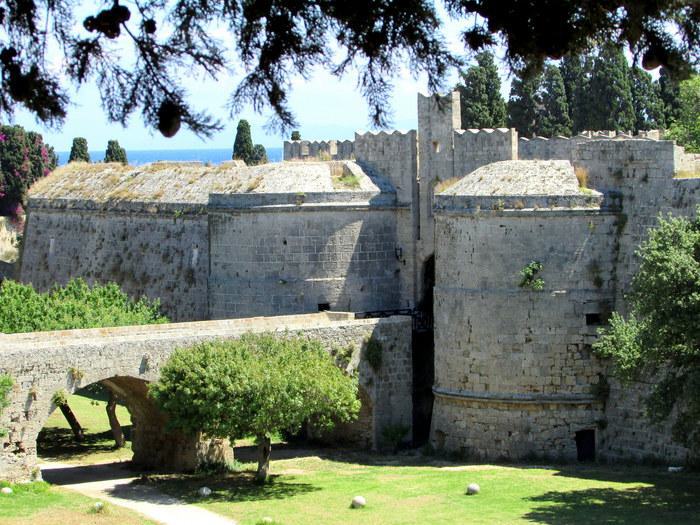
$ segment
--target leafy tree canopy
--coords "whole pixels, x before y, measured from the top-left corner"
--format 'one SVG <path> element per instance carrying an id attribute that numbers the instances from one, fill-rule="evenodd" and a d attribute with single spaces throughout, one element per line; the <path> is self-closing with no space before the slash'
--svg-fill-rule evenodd
<path id="1" fill-rule="evenodd" d="M 696 75 L 687 80 L 680 83 L 678 100 L 679 106 L 676 119 L 670 127 L 668 132 L 666 138 L 675 139 L 679 144 L 684 146 L 686 150 L 691 152 L 700 153 L 700 75 Z"/>
<path id="2" fill-rule="evenodd" d="M 32 183 L 40 178 L 45 176 L 56 167 L 57 159 L 52 147 L 44 143 L 42 135 L 37 133 L 24 130 L 21 126 L 14 126 L 0 125 L 0 215 L 17 215 L 20 211 L 27 190 Z"/>
<path id="3" fill-rule="evenodd" d="M 86 139 L 82 137 L 77 137 L 73 139 L 68 162 L 90 162 L 90 157 L 88 149 L 88 144 Z"/>
<path id="4" fill-rule="evenodd" d="M 476 63 L 461 74 L 461 83 L 455 87 L 460 93 L 462 129 L 479 128 L 495 128 L 504 127 L 506 123 L 506 106 L 500 92 L 501 84 L 497 68 L 491 53 L 487 52 L 480 52 L 476 57 Z"/>
<path id="5" fill-rule="evenodd" d="M 288 129 L 296 123 L 287 99 L 292 76 L 307 75 L 318 65 L 339 76 L 353 67 L 358 70 L 360 88 L 370 107 L 371 120 L 377 126 L 388 126 L 388 101 L 393 79 L 407 62 L 414 74 L 426 73 L 429 91 L 440 92 L 451 68 L 462 63 L 447 47 L 434 0 L 379 0 L 355 2 L 318 0 L 285 2 L 264 0 L 146 0 L 128 5 L 94 2 L 91 15 L 76 21 L 76 10 L 92 10 L 76 1 L 0 0 L 0 112 L 9 116 L 17 105 L 23 105 L 47 124 L 61 124 L 70 102 L 64 84 L 96 79 L 108 119 L 125 124 L 131 114 L 140 111 L 146 124 L 171 137 L 183 123 L 196 133 L 206 136 L 220 129 L 222 124 L 209 114 L 193 108 L 179 79 L 196 71 L 214 78 L 234 64 L 241 64 L 246 75 L 230 96 L 232 114 L 250 102 L 256 110 L 272 108 L 274 126 Z M 520 0 L 443 0 L 448 16 L 462 24 L 465 49 L 475 52 L 500 41 L 505 47 L 509 63 L 517 68 L 540 69 L 547 57 L 556 59 L 585 50 L 594 41 L 626 44 L 647 69 L 664 65 L 677 76 L 688 75 L 689 65 L 698 65 L 700 4 L 694 0 L 605 0 L 591 3 L 578 0 L 547 0 L 539 2 Z M 61 51 L 67 67 L 65 81 L 50 67 L 45 51 L 49 46 Z M 213 36 L 212 26 L 228 28 L 230 47 Z M 136 59 L 126 65 L 117 49 L 132 45 Z"/>
<path id="6" fill-rule="evenodd" d="M 159 313 L 159 301 L 150 302 L 144 298 L 136 301 L 130 298 L 114 282 L 103 286 L 97 285 L 90 287 L 82 278 L 71 281 L 63 287 L 56 285 L 48 293 L 39 293 L 31 286 L 5 279 L 0 286 L 0 333 L 11 333 L 88 328 L 164 323 L 168 320 Z"/>
<path id="7" fill-rule="evenodd" d="M 159 381 L 151 385 L 150 393 L 163 410 L 168 414 L 172 425 L 193 433 L 202 432 L 208 436 L 235 439 L 253 435 L 257 437 L 260 449 L 258 480 L 265 481 L 268 472 L 271 435 L 277 432 L 298 430 L 305 421 L 311 418 L 321 428 L 333 427 L 335 421 L 349 421 L 358 415 L 359 408 L 357 379 L 344 374 L 335 364 L 319 342 L 295 337 L 281 337 L 269 334 L 258 335 L 248 334 L 238 340 L 204 343 L 175 351 L 162 369 Z"/>
<path id="8" fill-rule="evenodd" d="M 630 296 L 630 314 L 626 319 L 617 313 L 613 314 L 609 328 L 601 332 L 602 337 L 593 347 L 602 356 L 613 358 L 616 374 L 624 381 L 641 378 L 658 378 L 646 403 L 647 412 L 653 421 L 663 421 L 674 415 L 673 433 L 676 440 L 689 447 L 700 457 L 700 394 L 700 308 L 700 219 L 678 218 L 660 218 L 658 227 L 650 231 L 648 240 L 642 244 L 638 253 L 641 259 L 640 269 L 633 279 Z"/>

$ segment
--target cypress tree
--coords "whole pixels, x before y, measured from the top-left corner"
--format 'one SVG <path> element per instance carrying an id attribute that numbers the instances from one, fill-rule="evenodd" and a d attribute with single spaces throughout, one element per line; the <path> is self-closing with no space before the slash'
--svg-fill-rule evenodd
<path id="1" fill-rule="evenodd" d="M 252 155 L 250 165 L 257 165 L 264 164 L 268 163 L 268 160 L 265 147 L 260 144 L 255 144 L 252 151 Z"/>
<path id="2" fill-rule="evenodd" d="M 90 162 L 90 158 L 88 148 L 88 144 L 86 139 L 81 137 L 77 137 L 73 139 L 68 162 Z"/>
<path id="3" fill-rule="evenodd" d="M 233 149 L 232 159 L 237 160 L 243 160 L 246 164 L 250 164 L 252 160 L 253 150 L 253 143 L 252 143 L 250 126 L 247 120 L 241 119 L 238 124 Z"/>
<path id="4" fill-rule="evenodd" d="M 588 121 L 590 97 L 588 92 L 589 78 L 591 60 L 589 56 L 573 56 L 567 55 L 562 60 L 560 69 L 566 93 L 568 110 L 572 125 L 572 133 L 579 133 L 588 127 Z"/>
<path id="5" fill-rule="evenodd" d="M 534 76 L 521 78 L 521 72 L 514 77 L 511 86 L 510 97 L 508 103 L 509 126 L 516 128 L 521 137 L 530 137 L 536 133 L 538 126 L 538 119 L 541 105 L 541 101 L 538 92 L 541 76 Z"/>
<path id="6" fill-rule="evenodd" d="M 572 126 L 563 78 L 559 69 L 556 65 L 548 64 L 545 68 L 541 94 L 542 106 L 541 112 L 538 121 L 537 134 L 549 137 L 560 135 L 570 136 L 572 130 Z"/>
<path id="7" fill-rule="evenodd" d="M 620 47 L 608 45 L 602 47 L 594 61 L 590 82 L 590 97 L 595 103 L 590 106 L 589 113 L 591 117 L 590 128 L 600 130 L 633 130 L 635 123 L 635 117 L 627 61 Z"/>
<path id="8" fill-rule="evenodd" d="M 126 152 L 119 144 L 117 140 L 109 140 L 105 154 L 104 161 L 105 163 L 114 162 L 119 162 L 123 164 L 127 164 L 128 162 Z"/>
<path id="9" fill-rule="evenodd" d="M 668 127 L 680 117 L 680 102 L 679 97 L 680 93 L 679 82 L 672 78 L 665 67 L 661 67 L 658 81 L 660 97 L 663 105 L 664 121 Z"/>
<path id="10" fill-rule="evenodd" d="M 477 64 L 472 66 L 465 72 L 461 73 L 462 83 L 457 85 L 456 89 L 460 92 L 462 129 L 474 128 L 494 128 L 506 126 L 506 105 L 500 91 L 501 85 L 497 67 L 492 54 L 488 52 L 480 52 L 476 57 Z"/>
<path id="11" fill-rule="evenodd" d="M 653 82 L 651 75 L 637 66 L 633 66 L 630 70 L 630 80 L 633 106 L 635 115 L 635 132 L 642 130 L 656 129 L 664 127 L 664 117 L 663 104 L 660 97 L 659 89 L 659 85 Z"/>

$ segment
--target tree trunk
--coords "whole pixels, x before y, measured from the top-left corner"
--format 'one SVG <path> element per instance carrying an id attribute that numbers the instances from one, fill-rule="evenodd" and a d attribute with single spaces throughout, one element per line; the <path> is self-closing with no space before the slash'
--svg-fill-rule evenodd
<path id="1" fill-rule="evenodd" d="M 79 442 L 84 441 L 84 433 L 82 428 L 76 417 L 67 402 L 58 406 L 68 423 L 74 435 L 74 439 Z"/>
<path id="2" fill-rule="evenodd" d="M 269 465 L 271 450 L 271 440 L 269 436 L 266 435 L 258 436 L 258 447 L 259 457 L 258 468 L 256 476 L 256 481 L 259 483 L 265 483 L 267 479 L 269 471 Z"/>
<path id="3" fill-rule="evenodd" d="M 115 448 L 118 449 L 124 447 L 125 443 L 124 435 L 116 414 L 116 405 L 117 407 L 116 397 L 111 390 L 107 389 L 109 393 L 109 399 L 106 406 L 106 410 L 109 422 L 115 443 Z"/>

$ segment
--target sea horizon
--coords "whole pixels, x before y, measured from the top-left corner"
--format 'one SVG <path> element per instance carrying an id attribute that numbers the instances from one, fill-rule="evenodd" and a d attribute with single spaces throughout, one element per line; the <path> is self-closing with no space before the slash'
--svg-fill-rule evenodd
<path id="1" fill-rule="evenodd" d="M 161 161 L 185 161 L 189 162 L 198 161 L 203 163 L 218 164 L 231 160 L 232 148 L 203 148 L 201 149 L 164 149 L 142 150 L 127 150 L 128 164 L 136 166 Z M 269 162 L 282 162 L 283 152 L 283 147 L 272 147 L 266 149 Z M 89 154 L 92 162 L 103 162 L 105 150 L 90 150 Z M 60 151 L 56 153 L 58 157 L 58 165 L 63 165 L 67 163 L 70 151 Z"/>

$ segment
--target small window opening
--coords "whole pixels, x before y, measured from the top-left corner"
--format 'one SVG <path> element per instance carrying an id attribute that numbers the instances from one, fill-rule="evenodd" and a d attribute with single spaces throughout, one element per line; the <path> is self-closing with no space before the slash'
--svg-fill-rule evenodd
<path id="1" fill-rule="evenodd" d="M 319 303 L 318 306 L 318 310 L 319 312 L 328 311 L 330 310 L 330 304 L 328 303 Z"/>
<path id="2" fill-rule="evenodd" d="M 441 144 L 437 141 L 433 141 L 432 144 L 434 153 L 440 153 L 441 149 Z"/>
<path id="3" fill-rule="evenodd" d="M 601 314 L 599 313 L 588 313 L 590 314 L 585 314 L 586 324 L 587 325 L 598 325 L 602 324 Z"/>
<path id="4" fill-rule="evenodd" d="M 577 457 L 578 461 L 595 461 L 595 429 L 585 429 L 587 430 L 582 430 L 575 433 L 575 437 L 577 452 Z"/>

